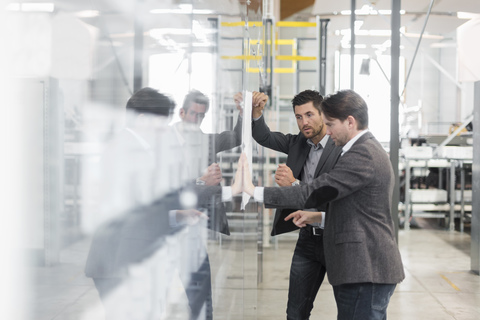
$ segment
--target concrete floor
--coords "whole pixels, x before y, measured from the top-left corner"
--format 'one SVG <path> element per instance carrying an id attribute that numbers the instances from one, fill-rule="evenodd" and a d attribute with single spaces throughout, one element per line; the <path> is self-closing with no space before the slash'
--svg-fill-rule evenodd
<path id="1" fill-rule="evenodd" d="M 470 272 L 470 237 L 468 233 L 452 232 L 440 230 L 428 222 L 422 228 L 406 231 L 400 230 L 399 237 L 400 248 L 406 272 L 406 279 L 398 286 L 391 300 L 388 311 L 388 319 L 432 319 L 439 320 L 446 319 L 467 320 L 480 319 L 480 277 Z M 263 249 L 263 257 L 262 264 L 256 264 L 256 241 L 242 243 L 238 241 L 224 242 L 219 246 L 216 242 L 209 244 L 209 252 L 212 268 L 214 290 L 213 294 L 215 319 L 228 320 L 245 319 L 276 320 L 285 318 L 289 268 L 296 237 L 292 234 L 279 238 L 277 244 Z M 62 263 L 54 267 L 32 269 L 34 278 L 31 298 L 25 302 L 31 308 L 24 308 L 32 312 L 25 319 L 44 320 L 91 320 L 104 319 L 103 308 L 91 280 L 83 275 L 84 260 L 88 251 L 88 240 L 74 244 L 61 258 Z M 336 319 L 336 308 L 332 288 L 329 283 L 324 283 L 321 288 L 317 297 L 311 319 Z M 164 316 L 157 319 L 187 319 L 187 306 L 180 290 L 174 290 L 169 297 L 172 302 L 169 308 L 169 316 Z M 263 264 L 263 280 L 257 285 L 258 266 Z"/>
<path id="2" fill-rule="evenodd" d="M 413 229 L 409 231 L 400 230 L 399 237 L 400 249 L 405 269 L 406 277 L 404 281 L 398 285 L 389 305 L 388 312 L 388 319 L 392 320 L 409 319 L 442 319 L 469 320 L 480 319 L 480 277 L 470 272 L 470 237 L 467 233 L 452 232 L 430 229 Z M 284 319 L 288 284 L 289 260 L 294 247 L 294 243 L 280 241 L 278 250 L 271 249 L 265 250 L 265 268 L 264 281 L 260 285 L 258 291 L 258 318 L 263 320 Z M 318 293 L 312 314 L 310 319 L 336 319 L 336 308 L 331 285 L 325 282 Z"/>

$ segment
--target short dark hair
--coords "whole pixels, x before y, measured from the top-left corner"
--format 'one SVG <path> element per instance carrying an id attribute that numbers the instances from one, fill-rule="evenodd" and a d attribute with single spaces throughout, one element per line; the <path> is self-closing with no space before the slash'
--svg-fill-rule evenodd
<path id="1" fill-rule="evenodd" d="M 127 110 L 131 110 L 135 111 L 139 113 L 145 113 L 163 116 L 168 116 L 172 113 L 175 106 L 175 102 L 165 95 L 160 93 L 156 90 L 149 87 L 145 87 L 135 92 L 128 101 L 126 106 Z"/>
<path id="2" fill-rule="evenodd" d="M 353 116 L 357 122 L 357 129 L 362 130 L 368 128 L 368 108 L 366 103 L 360 95 L 352 90 L 342 90 L 326 97 L 321 104 L 321 110 L 326 117 L 337 119 L 342 121 L 346 120 L 348 116 Z"/>
<path id="3" fill-rule="evenodd" d="M 321 110 L 320 106 L 323 100 L 323 96 L 317 91 L 313 90 L 305 90 L 295 95 L 291 102 L 293 107 L 294 113 L 295 111 L 295 107 L 301 105 L 311 102 L 313 102 L 314 107 L 319 111 L 320 114 Z"/>
<path id="4" fill-rule="evenodd" d="M 206 108 L 205 112 L 207 112 L 209 108 L 209 100 L 207 96 L 201 92 L 197 90 L 194 89 L 189 92 L 185 97 L 184 102 L 182 107 L 185 111 L 186 112 L 191 107 L 192 103 L 195 103 L 206 106 Z"/>

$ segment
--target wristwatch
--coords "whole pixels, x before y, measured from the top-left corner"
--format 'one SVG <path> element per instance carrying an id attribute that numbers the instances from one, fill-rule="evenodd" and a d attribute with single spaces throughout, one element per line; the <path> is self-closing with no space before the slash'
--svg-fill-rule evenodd
<path id="1" fill-rule="evenodd" d="M 293 186 L 297 186 L 300 185 L 300 180 L 296 179 L 291 185 Z"/>
<path id="2" fill-rule="evenodd" d="M 204 185 L 207 183 L 205 181 L 200 179 L 201 178 L 197 178 L 196 181 L 196 185 Z"/>

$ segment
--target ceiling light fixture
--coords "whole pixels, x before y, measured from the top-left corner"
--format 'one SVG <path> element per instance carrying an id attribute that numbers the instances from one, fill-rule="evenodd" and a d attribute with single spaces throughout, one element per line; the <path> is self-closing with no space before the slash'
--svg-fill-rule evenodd
<path id="1" fill-rule="evenodd" d="M 391 10 L 377 10 L 373 9 L 373 7 L 366 5 L 365 5 L 360 9 L 355 10 L 355 15 L 361 16 L 376 15 L 391 15 Z M 344 10 L 340 11 L 341 16 L 342 15 L 351 15 L 351 10 Z M 400 10 L 400 14 L 403 15 L 405 14 L 405 10 Z M 338 14 L 338 12 L 334 12 L 334 14 Z"/>
<path id="2" fill-rule="evenodd" d="M 54 11 L 54 3 L 11 3 L 7 5 L 6 10 L 11 11 L 33 12 L 46 12 L 50 13 Z"/>
<path id="3" fill-rule="evenodd" d="M 467 12 L 457 12 L 457 18 L 460 19 L 471 19 L 475 18 L 480 17 L 480 14 L 473 13 Z"/>
<path id="4" fill-rule="evenodd" d="M 214 14 L 215 12 L 214 10 L 200 9 L 191 9 L 191 5 L 181 5 L 180 9 L 153 9 L 149 11 L 152 14 L 196 14 L 201 15 Z"/>
<path id="5" fill-rule="evenodd" d="M 100 12 L 97 10 L 85 10 L 83 11 L 77 11 L 75 15 L 80 18 L 91 18 L 96 17 L 100 15 Z"/>

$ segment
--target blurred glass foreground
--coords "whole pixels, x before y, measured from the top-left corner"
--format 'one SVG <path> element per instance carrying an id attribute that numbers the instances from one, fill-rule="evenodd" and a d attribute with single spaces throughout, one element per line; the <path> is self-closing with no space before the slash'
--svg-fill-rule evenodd
<path id="1" fill-rule="evenodd" d="M 239 199 L 222 203 L 221 195 L 208 192 L 209 183 L 200 182 L 214 162 L 222 173 L 221 185 L 230 185 L 241 149 L 241 141 L 222 140 L 217 134 L 224 132 L 239 136 L 234 128 L 243 121 L 233 99 L 233 94 L 267 85 L 260 60 L 217 59 L 221 56 L 240 56 L 248 53 L 262 57 L 264 29 L 261 25 L 250 25 L 244 21 L 263 21 L 260 1 L 217 0 L 203 1 L 99 1 L 61 0 L 48 3 L 12 3 L 2 0 L 0 14 L 0 78 L 4 115 L 2 119 L 3 170 L 4 220 L 1 227 L 2 271 L 2 312 L 6 319 L 62 319 L 211 319 L 213 314 L 225 319 L 254 319 L 259 257 L 258 229 L 261 224 L 261 210 L 250 204 L 245 212 L 239 212 Z M 175 102 L 176 106 L 168 116 L 126 110 L 127 100 L 143 87 L 151 87 Z M 201 91 L 208 100 L 208 110 L 195 111 L 200 119 L 195 125 L 182 118 L 183 98 L 193 89 Z M 246 72 L 247 67 L 261 67 L 254 75 Z M 238 27 L 220 28 L 222 22 L 238 24 Z"/>

